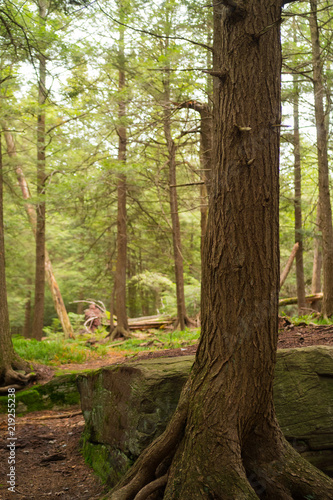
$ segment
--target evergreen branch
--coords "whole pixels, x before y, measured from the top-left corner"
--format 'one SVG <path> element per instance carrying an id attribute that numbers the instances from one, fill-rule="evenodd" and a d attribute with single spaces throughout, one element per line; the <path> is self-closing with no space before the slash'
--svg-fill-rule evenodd
<path id="1" fill-rule="evenodd" d="M 205 183 L 205 181 L 200 181 L 198 182 L 185 183 L 183 184 L 172 185 L 168 186 L 171 188 L 184 187 L 198 185 L 204 185 Z"/>
<path id="2" fill-rule="evenodd" d="M 201 46 L 201 47 L 213 52 L 213 47 L 184 37 L 178 36 L 159 35 L 159 34 L 146 30 L 133 27 L 121 22 L 113 17 L 109 14 L 102 8 L 98 2 L 97 2 L 101 11 L 110 19 L 119 25 L 129 29 L 133 31 L 151 36 L 161 39 L 175 40 L 179 40 L 186 41 L 195 45 Z"/>
<path id="3" fill-rule="evenodd" d="M 10 23 L 11 23 L 20 29 L 22 32 L 26 42 L 26 47 L 32 63 L 33 61 L 33 57 L 31 49 L 30 42 L 24 27 L 19 23 L 3 9 L 0 9 L 0 13 L 1 13 L 8 18 Z M 1 21 L 9 35 L 16 50 L 16 46 L 13 40 L 10 29 L 3 16 L 0 16 Z"/>
<path id="4" fill-rule="evenodd" d="M 77 116 L 70 118 L 66 120 L 62 121 L 59 123 L 51 127 L 46 131 L 46 135 L 47 135 L 52 131 L 58 127 L 63 125 L 67 123 L 81 118 L 89 114 L 88 111 Z"/>

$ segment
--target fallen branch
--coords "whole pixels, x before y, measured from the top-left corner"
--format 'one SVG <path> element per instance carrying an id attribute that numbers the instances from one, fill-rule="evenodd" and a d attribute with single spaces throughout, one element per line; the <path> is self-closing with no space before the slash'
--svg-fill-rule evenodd
<path id="1" fill-rule="evenodd" d="M 10 389 L 21 390 L 24 386 L 16 384 L 12 384 L 14 385 L 4 386 L 6 387 L 0 387 L 0 394 L 2 394 L 7 393 L 9 388 L 11 388 Z"/>
<path id="2" fill-rule="evenodd" d="M 18 422 L 21 423 L 28 423 L 36 421 L 40 421 L 52 419 L 59 419 L 70 418 L 78 415 L 82 415 L 82 411 L 80 410 L 81 411 L 71 412 L 67 414 L 53 415 L 48 415 L 37 417 L 32 417 L 30 416 L 25 422 L 23 418 Z"/>

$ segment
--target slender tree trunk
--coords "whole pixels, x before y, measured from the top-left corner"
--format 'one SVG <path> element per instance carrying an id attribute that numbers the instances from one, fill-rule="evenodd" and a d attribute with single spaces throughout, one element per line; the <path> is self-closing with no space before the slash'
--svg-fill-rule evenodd
<path id="1" fill-rule="evenodd" d="M 314 250 L 313 265 L 312 280 L 311 293 L 314 294 L 321 292 L 321 281 L 322 259 L 322 244 L 320 230 L 320 205 L 318 201 L 317 207 L 317 211 L 315 227 L 314 236 Z M 315 310 L 320 311 L 321 309 L 321 301 L 315 301 L 311 303 L 311 307 Z"/>
<path id="2" fill-rule="evenodd" d="M 178 209 L 177 185 L 176 172 L 176 144 L 172 138 L 171 129 L 171 117 L 169 69 L 166 67 L 164 79 L 164 106 L 163 115 L 164 133 L 166 141 L 168 153 L 169 173 L 170 199 L 169 197 L 172 226 L 173 247 L 176 285 L 177 311 L 177 323 L 181 331 L 184 330 L 188 321 L 185 304 L 184 283 L 183 258 L 181 244 L 181 237 L 179 216 Z"/>
<path id="3" fill-rule="evenodd" d="M 45 194 L 45 113 L 46 91 L 46 57 L 40 51 L 39 58 L 38 104 L 37 129 L 37 195 L 38 199 L 36 207 L 36 255 L 35 278 L 34 318 L 33 323 L 33 337 L 40 341 L 43 335 L 44 317 L 45 283 L 45 217 L 46 213 Z M 41 23 L 44 23 L 47 13 L 46 3 L 42 0 L 39 0 L 39 15 L 41 19 Z"/>
<path id="4" fill-rule="evenodd" d="M 3 181 L 2 177 L 3 173 L 1 143 L 1 133 L 0 138 L 0 340 L 1 344 L 0 355 L 0 385 L 2 385 L 6 369 L 11 366 L 12 361 L 14 357 L 14 352 L 10 335 L 10 328 L 8 308 L 5 272 L 5 254 L 4 233 L 3 210 Z"/>
<path id="5" fill-rule="evenodd" d="M 53 272 L 52 265 L 47 249 L 45 249 L 45 269 L 46 277 L 56 311 L 64 332 L 65 338 L 73 338 L 74 334 L 60 290 Z M 36 233 L 37 221 L 36 210 L 32 203 L 27 202 L 31 197 L 29 188 L 22 169 L 20 165 L 15 165 L 15 170 L 24 201 L 27 201 L 25 208 L 31 228 L 36 239 Z M 4 133 L 7 147 L 7 151 L 10 158 L 17 160 L 17 154 L 14 139 L 11 133 L 6 129 Z M 7 128 L 6 123 L 3 128 Z"/>
<path id="6" fill-rule="evenodd" d="M 32 310 L 31 305 L 31 282 L 29 279 L 28 286 L 28 291 L 25 306 L 25 314 L 23 330 L 23 336 L 26 338 L 31 338 L 31 314 Z"/>
<path id="7" fill-rule="evenodd" d="M 318 168 L 319 188 L 320 220 L 320 227 L 322 234 L 323 256 L 323 292 L 322 313 L 325 317 L 329 317 L 333 316 L 333 238 L 332 215 L 330 196 L 329 183 L 328 155 L 327 148 L 327 132 L 325 122 L 324 102 L 325 90 L 323 83 L 319 33 L 317 17 L 317 0 L 310 0 L 311 13 L 310 14 L 310 28 L 312 49 L 313 69 L 313 77 L 316 125 L 317 131 Z"/>
<path id="8" fill-rule="evenodd" d="M 299 121 L 299 88 L 297 75 L 293 75 L 294 85 L 294 99 L 293 106 L 294 128 L 294 174 L 295 194 L 294 199 L 295 209 L 295 243 L 298 243 L 298 250 L 296 254 L 296 278 L 297 286 L 298 308 L 298 315 L 304 314 L 306 306 L 305 295 L 304 270 L 303 259 L 303 236 L 301 193 L 301 165 L 300 144 Z"/>
<path id="9" fill-rule="evenodd" d="M 127 255 L 127 212 L 126 208 L 127 188 L 127 181 L 125 173 L 119 173 L 117 190 L 118 196 L 117 229 L 117 257 L 115 277 L 115 298 L 116 304 L 117 326 L 111 334 L 111 340 L 119 336 L 128 336 L 128 321 L 126 307 L 126 277 Z M 124 27 L 120 25 L 119 52 L 119 82 L 118 86 L 120 97 L 118 112 L 119 125 L 117 131 L 119 139 L 118 146 L 118 154 L 119 168 L 124 169 L 126 165 L 127 139 L 127 130 L 124 124 L 124 120 L 126 116 L 126 103 L 123 94 L 126 86 L 125 69 Z M 120 18 L 123 19 L 122 2 L 119 3 L 120 11 Z"/>
<path id="10" fill-rule="evenodd" d="M 139 314 L 137 300 L 137 288 L 136 284 L 131 283 L 130 281 L 132 277 L 136 275 L 136 266 L 135 255 L 134 258 L 129 257 L 128 260 L 128 267 L 127 265 L 128 273 L 128 278 L 129 282 L 128 287 L 128 293 L 129 311 L 129 315 L 133 318 L 138 316 Z"/>
<path id="11" fill-rule="evenodd" d="M 200 155 L 201 179 L 205 183 L 200 185 L 200 208 L 201 218 L 200 222 L 201 228 L 201 256 L 203 251 L 203 244 L 206 232 L 207 225 L 208 205 L 208 196 L 210 187 L 212 166 L 212 113 L 208 104 L 202 104 L 196 100 L 186 102 L 180 105 L 181 108 L 188 108 L 197 111 L 200 115 Z"/>
<path id="12" fill-rule="evenodd" d="M 9 317 L 7 298 L 5 267 L 5 252 L 4 231 L 3 208 L 3 175 L 2 152 L 2 130 L 0 130 L 0 388 L 0 392 L 4 392 L 9 384 L 22 385 L 28 381 L 22 374 L 15 373 L 14 369 L 19 369 L 26 368 L 27 364 L 18 358 L 14 351 L 13 345 L 11 339 Z"/>
<path id="13" fill-rule="evenodd" d="M 229 499 L 234 500 L 293 500 L 314 497 L 318 500 L 333 499 L 333 481 L 305 461 L 285 440 L 276 419 L 273 401 L 273 381 L 276 356 L 278 323 L 279 263 L 279 167 L 280 79 L 281 61 L 280 34 L 281 4 L 273 0 L 223 0 L 214 4 L 215 33 L 214 38 L 214 70 L 217 74 L 214 93 L 214 167 L 204 254 L 202 286 L 202 331 L 194 365 L 189 379 L 181 395 L 178 407 L 165 432 L 147 448 L 127 476 L 111 495 L 112 500 L 130 500 L 148 483 L 165 474 L 171 461 L 163 500 Z"/>

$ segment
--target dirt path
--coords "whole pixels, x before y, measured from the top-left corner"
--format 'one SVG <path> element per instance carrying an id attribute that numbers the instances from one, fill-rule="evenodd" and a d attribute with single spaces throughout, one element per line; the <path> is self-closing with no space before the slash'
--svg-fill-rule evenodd
<path id="1" fill-rule="evenodd" d="M 0 415 L 0 500 L 35 500 L 39 499 L 62 500 L 98 500 L 104 492 L 104 487 L 88 465 L 86 465 L 80 451 L 79 440 L 84 427 L 84 420 L 79 408 L 74 408 L 69 412 L 49 411 L 31 413 L 25 416 L 16 419 L 15 437 L 16 451 L 16 493 L 8 492 L 7 475 L 9 471 L 8 459 L 9 455 L 7 430 L 8 424 L 6 415 Z M 315 345 L 333 345 L 333 326 L 302 326 L 294 327 L 281 319 L 278 347 L 282 348 Z M 125 352 L 114 352 L 107 356 L 82 365 L 63 365 L 58 368 L 65 370 L 96 368 L 126 361 Z M 171 349 L 162 351 L 142 352 L 136 358 L 142 359 L 154 357 L 187 355 L 195 352 L 196 346 L 179 349 Z M 45 379 L 52 378 L 52 370 L 45 369 Z"/>
<path id="2" fill-rule="evenodd" d="M 92 500 L 100 498 L 104 490 L 100 481 L 89 466 L 85 464 L 83 457 L 79 450 L 79 441 L 84 425 L 84 420 L 81 412 L 77 415 L 81 409 L 77 408 L 70 412 L 48 411 L 31 413 L 24 417 L 17 418 L 15 433 L 16 440 L 15 461 L 16 484 L 15 493 L 8 491 L 7 476 L 9 467 L 8 463 L 9 451 L 7 447 L 7 416 L 1 416 L 0 425 L 0 447 L 1 451 L 0 470 L 0 498 L 4 500 L 18 499 L 23 500 L 52 499 L 67 500 Z M 67 418 L 58 418 L 65 415 Z"/>

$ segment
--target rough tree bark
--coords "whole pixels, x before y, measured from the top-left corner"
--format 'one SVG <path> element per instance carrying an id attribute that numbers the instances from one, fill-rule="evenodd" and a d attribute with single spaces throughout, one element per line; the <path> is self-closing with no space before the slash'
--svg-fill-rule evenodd
<path id="1" fill-rule="evenodd" d="M 202 332 L 194 365 L 189 379 L 181 395 L 178 407 L 167 429 L 142 455 L 121 483 L 111 494 L 112 500 L 131 499 L 147 484 L 164 475 L 171 461 L 164 499 L 293 500 L 314 496 L 318 500 L 328 500 L 333 497 L 333 481 L 308 463 L 286 442 L 276 420 L 272 390 L 277 345 L 279 272 L 278 209 L 279 186 L 278 181 L 280 106 L 280 70 L 281 64 L 280 35 L 281 7 L 276 0 L 223 0 L 214 4 L 214 70 L 216 74 L 214 89 L 213 175 L 204 258 L 202 286 Z"/>
<path id="2" fill-rule="evenodd" d="M 23 198 L 26 201 L 25 208 L 32 231 L 36 238 L 37 215 L 35 207 L 27 201 L 31 198 L 31 196 L 29 188 L 21 166 L 17 164 L 17 154 L 13 136 L 7 129 L 7 124 L 3 123 L 4 129 L 4 134 L 6 142 L 8 155 L 15 161 L 14 167 Z M 52 269 L 52 264 L 47 250 L 45 247 L 45 269 L 46 277 L 56 311 L 64 332 L 65 338 L 74 338 L 74 334 L 60 290 Z"/>
<path id="3" fill-rule="evenodd" d="M 111 341 L 118 337 L 129 337 L 128 322 L 126 307 L 126 277 L 127 255 L 127 214 L 126 209 L 127 187 L 127 181 L 125 173 L 119 173 L 117 190 L 118 200 L 117 225 L 117 256 L 115 276 L 115 299 L 116 305 L 117 325 L 111 333 Z M 118 109 L 118 114 L 119 124 L 117 131 L 119 139 L 118 146 L 118 157 L 120 168 L 124 168 L 126 164 L 127 138 L 127 130 L 124 124 L 124 120 L 126 116 L 126 103 L 123 94 L 126 85 L 125 68 L 124 26 L 121 25 L 119 29 L 119 83 L 118 87 L 120 94 L 120 99 Z M 123 12 L 122 2 L 119 3 L 120 15 L 121 21 L 124 15 Z"/>
<path id="4" fill-rule="evenodd" d="M 333 238 L 332 213 L 330 197 L 327 140 L 327 131 L 325 123 L 326 119 L 325 115 L 324 106 L 325 89 L 323 84 L 322 67 L 320 40 L 317 16 L 317 0 L 310 0 L 310 28 L 312 49 L 313 71 L 313 78 L 315 109 L 315 116 L 317 132 L 318 172 L 319 186 L 320 222 L 320 229 L 322 233 L 323 259 L 323 292 L 322 313 L 325 317 L 329 317 L 333 316 Z"/>
<path id="5" fill-rule="evenodd" d="M 37 127 L 37 194 L 38 200 L 36 206 L 36 254 L 35 277 L 34 311 L 33 324 L 33 337 L 40 341 L 43 335 L 44 317 L 45 285 L 45 217 L 46 213 L 45 196 L 45 113 L 46 91 L 46 57 L 41 51 L 38 56 L 39 60 L 38 102 Z M 45 0 L 40 0 L 38 5 L 42 26 L 45 22 L 47 14 L 47 8 Z"/>
<path id="6" fill-rule="evenodd" d="M 298 243 L 298 250 L 296 254 L 296 276 L 298 305 L 298 314 L 300 315 L 304 314 L 306 306 L 303 257 L 302 210 L 301 195 L 302 197 L 301 184 L 302 179 L 301 168 L 300 141 L 299 122 L 299 93 L 298 76 L 293 74 L 294 90 L 293 110 L 294 128 L 293 138 L 294 154 L 294 192 L 295 232 L 295 244 Z"/>
<path id="7" fill-rule="evenodd" d="M 11 339 L 9 318 L 7 298 L 5 267 L 5 253 L 4 234 L 3 211 L 3 184 L 2 173 L 3 175 L 1 141 L 2 131 L 0 131 L 0 393 L 6 392 L 9 386 L 19 388 L 24 385 L 29 381 L 29 377 L 15 371 L 16 370 L 28 370 L 28 365 L 15 354 Z"/>

